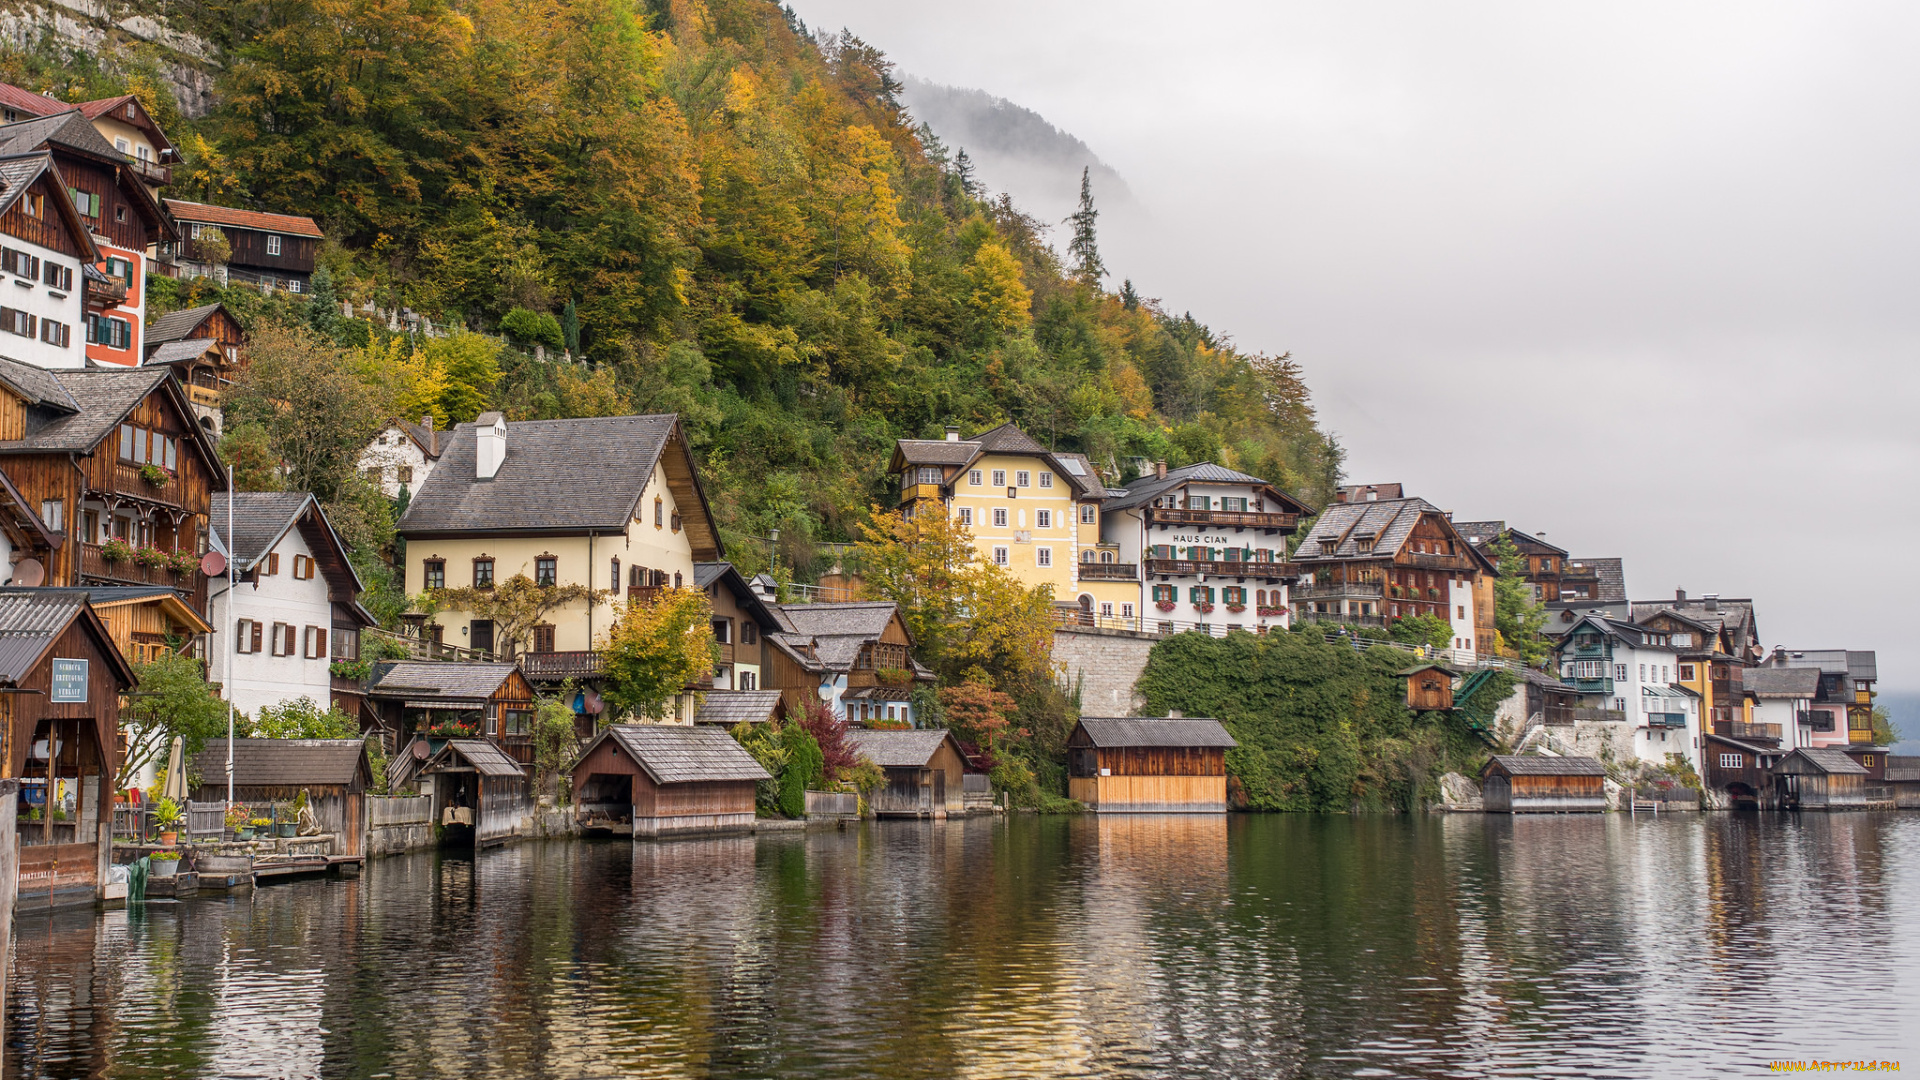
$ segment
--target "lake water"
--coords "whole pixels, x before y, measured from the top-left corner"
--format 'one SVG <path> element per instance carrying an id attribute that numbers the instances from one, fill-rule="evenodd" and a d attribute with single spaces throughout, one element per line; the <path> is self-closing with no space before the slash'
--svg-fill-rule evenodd
<path id="1" fill-rule="evenodd" d="M 272 885 L 245 896 L 151 904 L 132 912 L 28 916 L 19 923 L 5 1031 L 8 1077 L 426 1077 L 1691 1076 L 1763 1074 L 1772 1059 L 1892 1059 L 1920 1071 L 1920 815 L 1693 816 L 1064 818 L 869 824 L 851 829 L 700 841 L 529 843 L 465 858 L 427 853 L 375 861 L 361 878 Z"/>

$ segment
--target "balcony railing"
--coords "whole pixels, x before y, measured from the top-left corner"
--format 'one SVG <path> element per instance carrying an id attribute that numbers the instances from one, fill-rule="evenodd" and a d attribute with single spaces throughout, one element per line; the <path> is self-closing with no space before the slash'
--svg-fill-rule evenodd
<path id="1" fill-rule="evenodd" d="M 1254 560 L 1190 560 L 1150 558 L 1145 563 L 1147 574 L 1180 575 L 1199 575 L 1265 578 L 1271 580 L 1304 573 L 1298 565 L 1284 562 L 1266 562 Z"/>
<path id="2" fill-rule="evenodd" d="M 1746 740 L 1757 740 L 1779 742 L 1782 736 L 1782 725 L 1776 724 L 1750 723 L 1737 721 L 1714 721 L 1712 725 L 1713 733 L 1720 736 Z"/>
<path id="3" fill-rule="evenodd" d="M 187 388 L 192 403 L 212 408 L 218 408 L 221 403 L 221 394 L 219 390 L 190 384 Z"/>
<path id="4" fill-rule="evenodd" d="M 735 646 L 730 642 L 718 642 L 716 646 L 716 663 L 723 666 L 732 665 L 735 661 Z"/>
<path id="5" fill-rule="evenodd" d="M 530 680 L 557 681 L 572 678 L 589 678 L 599 676 L 603 670 L 602 656 L 596 651 L 558 651 L 554 652 L 535 652 L 522 654 L 519 660 L 522 671 Z"/>
<path id="6" fill-rule="evenodd" d="M 1129 563 L 1079 563 L 1079 579 L 1083 581 L 1136 581 L 1140 578 L 1138 564 Z"/>
<path id="7" fill-rule="evenodd" d="M 182 505 L 179 501 L 181 486 L 177 477 L 169 477 L 168 483 L 159 487 L 148 483 L 142 474 L 142 466 L 121 461 L 114 464 L 114 494 L 176 508 Z"/>
<path id="8" fill-rule="evenodd" d="M 1573 710 L 1574 720 L 1585 721 L 1598 721 L 1621 722 L 1626 719 L 1625 711 L 1580 707 Z"/>
<path id="9" fill-rule="evenodd" d="M 1419 568 L 1455 571 L 1463 570 L 1471 566 L 1465 555 L 1446 555 L 1417 553 L 1404 555 L 1400 561 L 1402 565 L 1407 565 Z"/>
<path id="10" fill-rule="evenodd" d="M 1298 524 L 1298 515 L 1293 513 L 1148 508 L 1148 523 L 1154 525 L 1188 525 L 1292 531 Z"/>
<path id="11" fill-rule="evenodd" d="M 172 171 L 169 165 L 149 160 L 130 159 L 128 163 L 135 173 L 148 183 L 157 186 L 166 186 L 172 183 Z"/>
<path id="12" fill-rule="evenodd" d="M 164 567 L 147 567 L 130 558 L 113 562 L 106 558 L 101 545 L 81 543 L 79 573 L 86 577 L 138 584 L 158 585 L 172 588 L 191 589 L 195 574 L 176 575 Z"/>
<path id="13" fill-rule="evenodd" d="M 1294 586 L 1291 591 L 1291 598 L 1297 602 L 1338 599 L 1367 599 L 1378 600 L 1384 598 L 1384 584 L 1379 582 L 1317 583 Z"/>

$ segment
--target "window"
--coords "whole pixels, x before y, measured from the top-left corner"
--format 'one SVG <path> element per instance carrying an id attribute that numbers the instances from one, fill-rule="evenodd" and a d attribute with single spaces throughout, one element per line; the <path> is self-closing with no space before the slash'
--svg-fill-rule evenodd
<path id="1" fill-rule="evenodd" d="M 69 189 L 75 207 L 81 214 L 87 217 L 98 217 L 101 209 L 101 201 L 99 195 L 74 189 Z"/>
<path id="2" fill-rule="evenodd" d="M 30 192 L 22 197 L 19 204 L 25 216 L 38 219 L 44 217 L 44 194 L 37 192 Z"/>
<path id="3" fill-rule="evenodd" d="M 404 485 L 411 484 L 413 480 L 413 470 L 412 466 L 402 465 L 396 467 L 396 481 L 400 484 Z"/>
<path id="4" fill-rule="evenodd" d="M 1009 549 L 1004 546 L 997 546 L 992 549 L 992 559 L 994 565 L 1003 567 L 1009 565 Z"/>
<path id="5" fill-rule="evenodd" d="M 1089 503 L 1081 506 L 1080 511 L 1080 522 L 1083 524 L 1097 524 L 1097 509 L 1094 504 Z"/>
<path id="6" fill-rule="evenodd" d="M 87 342 L 117 349 L 126 349 L 131 347 L 131 326 L 127 320 L 98 315 L 89 314 L 86 318 Z"/>
<path id="7" fill-rule="evenodd" d="M 475 619 L 469 623 L 469 648 L 480 652 L 493 653 L 495 640 L 495 626 L 493 620 Z"/>
<path id="8" fill-rule="evenodd" d="M 297 580 L 309 580 L 314 577 L 315 569 L 315 561 L 310 557 L 300 554 L 295 554 L 293 558 L 293 577 Z"/>
<path id="9" fill-rule="evenodd" d="M 1638 667 L 1638 679 L 1643 682 L 1646 681 L 1647 675 L 1647 665 L 1641 663 Z"/>
<path id="10" fill-rule="evenodd" d="M 1102 602 L 1100 605 L 1100 615 L 1104 618 L 1111 618 L 1114 614 L 1114 605 L 1110 602 Z"/>
<path id="11" fill-rule="evenodd" d="M 125 223 L 127 219 L 127 207 L 124 204 L 115 206 L 115 220 L 119 223 Z M 143 146 L 142 150 L 144 154 L 145 149 Z"/>
<path id="12" fill-rule="evenodd" d="M 262 573 L 269 576 L 277 575 L 279 564 L 279 555 L 276 551 L 266 555 L 260 564 Z"/>
<path id="13" fill-rule="evenodd" d="M 1466 619 L 1465 610 L 1464 605 L 1456 605 L 1457 609 L 1457 619 L 1462 620 Z"/>
<path id="14" fill-rule="evenodd" d="M 382 479 L 383 469 L 378 466 L 371 466 L 362 470 L 362 474 L 369 483 L 377 485 L 381 483 Z"/>
<path id="15" fill-rule="evenodd" d="M 43 500 L 40 507 L 40 514 L 42 522 L 50 533 L 60 533 L 65 530 L 64 515 L 64 500 Z"/>
<path id="16" fill-rule="evenodd" d="M 279 235 L 269 234 L 267 238 L 267 254 L 271 256 L 280 256 L 282 248 L 281 238 Z"/>
<path id="17" fill-rule="evenodd" d="M 981 470 L 977 469 L 969 470 L 968 477 L 969 485 L 976 487 L 981 486 L 983 481 L 983 475 Z"/>
<path id="18" fill-rule="evenodd" d="M 1864 767 L 1871 768 L 1874 764 L 1874 758 L 1872 754 L 1862 754 L 1858 762 Z"/>
<path id="19" fill-rule="evenodd" d="M 50 262 L 46 262 L 43 267 L 42 281 L 51 288 L 63 291 L 70 291 L 72 287 L 73 270 L 69 267 Z"/>
<path id="20" fill-rule="evenodd" d="M 999 487 L 1006 487 L 1006 470 L 992 470 L 992 486 Z"/>
<path id="21" fill-rule="evenodd" d="M 1739 753 L 1721 753 L 1719 757 L 1719 767 L 1726 769 L 1742 769 L 1744 765 L 1744 755 Z"/>
<path id="22" fill-rule="evenodd" d="M 551 624 L 542 624 L 534 626 L 532 631 L 533 651 L 539 653 L 550 653 L 556 651 L 555 646 L 556 627 Z"/>
<path id="23" fill-rule="evenodd" d="M 302 657 L 306 659 L 321 659 L 325 657 L 328 646 L 327 630 L 317 626 L 309 625 L 304 628 L 302 643 Z"/>
<path id="24" fill-rule="evenodd" d="M 716 643 L 723 644 L 731 643 L 731 622 L 724 618 L 716 618 L 711 621 L 711 632 Z"/>
<path id="25" fill-rule="evenodd" d="M 739 672 L 737 678 L 739 689 L 744 690 L 757 690 L 757 672 L 749 670 Z"/>
<path id="26" fill-rule="evenodd" d="M 1052 528 L 1052 512 L 1049 510 L 1036 510 L 1036 527 L 1043 529 Z"/>
<path id="27" fill-rule="evenodd" d="M 993 511 L 993 525 L 997 528 L 1006 528 L 1008 524 L 1008 511 L 1004 508 L 995 508 Z"/>
<path id="28" fill-rule="evenodd" d="M 1206 511 L 1211 510 L 1211 501 L 1210 497 L 1204 496 L 1194 496 L 1190 495 L 1187 499 L 1187 509 Z"/>
<path id="29" fill-rule="evenodd" d="M 621 571 L 621 563 L 619 557 L 613 557 L 610 564 L 611 573 L 610 578 L 611 583 L 610 588 L 617 593 L 622 586 Z"/>
<path id="30" fill-rule="evenodd" d="M 973 525 L 973 510 L 969 507 L 962 507 L 958 509 L 958 521 L 960 525 L 970 527 Z"/>
<path id="31" fill-rule="evenodd" d="M 1245 605 L 1245 591 L 1244 587 L 1223 587 L 1222 592 L 1223 602 L 1230 605 Z"/>
<path id="32" fill-rule="evenodd" d="M 1135 614 L 1135 605 L 1130 602 L 1123 602 L 1121 605 L 1121 614 L 1123 618 L 1133 618 Z"/>
<path id="33" fill-rule="evenodd" d="M 295 627 L 291 624 L 277 622 L 272 624 L 270 655 L 277 656 L 291 655 L 293 647 L 293 635 Z"/>
<path id="34" fill-rule="evenodd" d="M 661 528 L 664 524 L 664 505 L 662 497 L 656 496 L 654 507 L 654 527 Z"/>
<path id="35" fill-rule="evenodd" d="M 423 587 L 427 589 L 445 589 L 445 561 L 441 559 L 425 559 L 423 563 Z"/>
<path id="36" fill-rule="evenodd" d="M 1625 681 L 1628 677 L 1628 670 L 1626 664 L 1616 664 L 1614 667 L 1614 679 L 1621 681 Z"/>
<path id="37" fill-rule="evenodd" d="M 1567 664 L 1567 677 L 1586 680 L 1605 678 L 1605 665 L 1604 661 L 1575 661 Z"/>
<path id="38" fill-rule="evenodd" d="M 941 469 L 934 467 L 922 467 L 917 469 L 917 484 L 939 485 L 942 481 Z"/>
<path id="39" fill-rule="evenodd" d="M 1176 600 L 1177 591 L 1175 586 L 1168 584 L 1159 584 L 1152 587 L 1152 598 L 1157 603 L 1166 602 L 1170 603 Z"/>
<path id="40" fill-rule="evenodd" d="M 1050 547 L 1040 547 L 1036 549 L 1036 565 L 1040 567 L 1052 567 L 1052 551 Z"/>
<path id="41" fill-rule="evenodd" d="M 1053 474 L 1048 471 L 1042 471 L 1039 475 L 1039 487 L 1045 489 L 1049 489 L 1053 487 Z"/>
<path id="42" fill-rule="evenodd" d="M 544 555 L 536 558 L 535 563 L 536 574 L 535 581 L 536 585 L 552 586 L 557 584 L 557 558 L 550 555 Z"/>
<path id="43" fill-rule="evenodd" d="M 1222 497 L 1221 502 L 1221 511 L 1226 512 L 1245 512 L 1247 501 L 1246 497 Z"/>
<path id="44" fill-rule="evenodd" d="M 243 654 L 257 652 L 259 648 L 258 624 L 251 620 L 241 619 L 236 621 L 236 652 Z"/>
<path id="45" fill-rule="evenodd" d="M 495 560 L 491 557 L 478 557 L 473 560 L 473 587 L 477 589 L 489 589 L 493 587 L 494 579 Z"/>
<path id="46" fill-rule="evenodd" d="M 36 336 L 37 321 L 34 315 L 19 309 L 0 307 L 0 329 L 30 339 Z"/>
<path id="47" fill-rule="evenodd" d="M 1696 677 L 1695 665 L 1688 663 L 1678 664 L 1678 681 L 1685 683 L 1695 681 Z"/>
<path id="48" fill-rule="evenodd" d="M 1031 486 L 1031 473 L 1027 470 L 1016 470 L 1015 477 L 1015 486 L 1023 488 Z"/>
<path id="49" fill-rule="evenodd" d="M 1214 591 L 1212 587 L 1204 586 L 1191 586 L 1189 590 L 1189 601 L 1195 604 L 1212 603 L 1214 598 Z"/>
<path id="50" fill-rule="evenodd" d="M 66 324 L 49 319 L 42 319 L 40 323 L 40 341 L 63 349 L 70 346 L 71 328 Z"/>
<path id="51" fill-rule="evenodd" d="M 0 269 L 31 281 L 38 279 L 41 265 L 39 258 L 25 251 L 11 248 L 0 248 Z"/>

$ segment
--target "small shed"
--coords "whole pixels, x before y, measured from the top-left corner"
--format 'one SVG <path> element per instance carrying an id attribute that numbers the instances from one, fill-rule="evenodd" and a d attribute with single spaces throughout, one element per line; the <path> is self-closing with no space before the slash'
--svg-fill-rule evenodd
<path id="1" fill-rule="evenodd" d="M 404 748 L 411 737 L 486 739 L 525 769 L 533 762 L 532 718 L 535 695 L 531 684 L 515 663 L 402 661 L 379 664 L 367 693 L 392 748 Z"/>
<path id="2" fill-rule="evenodd" d="M 1920 809 L 1920 756 L 1887 756 L 1886 761 L 1886 784 L 1896 807 L 1900 809 Z"/>
<path id="3" fill-rule="evenodd" d="M 1484 809 L 1491 813 L 1545 813 L 1604 812 L 1607 807 L 1605 786 L 1606 774 L 1600 760 L 1591 757 L 1495 755 L 1481 772 Z"/>
<path id="4" fill-rule="evenodd" d="M 372 779 L 365 743 L 357 739 L 233 739 L 234 801 L 262 806 L 273 803 L 292 804 L 304 790 L 310 808 L 323 833 L 333 836 L 332 855 L 361 855 L 368 826 L 365 801 Z M 198 780 L 188 796 L 194 802 L 225 802 L 227 798 L 227 741 L 214 739 L 192 761 Z"/>
<path id="5" fill-rule="evenodd" d="M 773 720 L 779 708 L 782 695 L 779 690 L 747 690 L 743 691 L 707 691 L 695 716 L 695 723 L 729 728 L 739 723 L 767 723 Z"/>
<path id="6" fill-rule="evenodd" d="M 1453 680 L 1456 673 L 1441 664 L 1423 664 L 1398 673 L 1407 680 L 1406 701 L 1408 709 L 1419 711 L 1444 711 L 1453 709 Z"/>
<path id="7" fill-rule="evenodd" d="M 521 766 L 490 741 L 482 739 L 450 739 L 419 768 L 419 775 L 431 782 L 432 805 L 444 845 L 481 847 L 506 841 L 528 830 L 534 806 L 527 777 Z"/>
<path id="8" fill-rule="evenodd" d="M 737 741 L 719 727 L 621 724 L 606 728 L 587 745 L 571 772 L 575 805 L 583 826 L 642 836 L 716 832 L 753 827 L 757 784 L 771 777 Z"/>
<path id="9" fill-rule="evenodd" d="M 1810 748 L 1802 747 L 1785 754 L 1772 768 L 1779 804 L 1784 809 L 1811 810 L 1846 810 L 1865 809 L 1867 804 L 1866 782 L 1869 771 L 1840 749 L 1827 747 Z"/>
<path id="10" fill-rule="evenodd" d="M 847 731 L 848 742 L 857 754 L 867 758 L 884 771 L 888 784 L 871 795 L 870 806 L 875 816 L 903 816 L 941 818 L 965 812 L 965 774 L 968 769 L 966 759 L 957 742 L 947 729 L 916 729 L 894 730 L 854 728 Z"/>
<path id="11" fill-rule="evenodd" d="M 1185 813 L 1226 813 L 1227 807 L 1225 751 L 1239 745 L 1218 720 L 1202 718 L 1083 718 L 1068 738 L 1069 796 L 1100 812 Z"/>

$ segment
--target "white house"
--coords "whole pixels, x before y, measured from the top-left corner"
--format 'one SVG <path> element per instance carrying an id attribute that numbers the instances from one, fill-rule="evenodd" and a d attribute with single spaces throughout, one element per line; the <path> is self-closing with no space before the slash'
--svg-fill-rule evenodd
<path id="1" fill-rule="evenodd" d="M 1139 609 L 1145 627 L 1169 630 L 1199 627 L 1218 634 L 1238 628 L 1257 632 L 1290 626 L 1289 577 L 1300 571 L 1287 563 L 1286 539 L 1308 507 L 1261 479 L 1208 462 L 1169 470 L 1161 462 L 1153 473 L 1136 480 L 1101 503 L 1100 547 L 1082 553 L 1089 565 L 1081 567 L 1084 579 L 1110 561 L 1131 581 L 1137 581 Z"/>
<path id="2" fill-rule="evenodd" d="M 1783 751 L 1816 746 L 1814 728 L 1817 717 L 1812 706 L 1819 693 L 1822 673 L 1818 667 L 1763 667 L 1741 669 L 1744 692 L 1753 699 L 1751 723 L 1755 725 L 1778 725 L 1781 739 L 1779 748 Z"/>
<path id="3" fill-rule="evenodd" d="M 1591 706 L 1618 712 L 1633 731 L 1632 746 L 1636 758 L 1656 765 L 1675 753 L 1686 759 L 1698 773 L 1701 768 L 1701 725 L 1698 695 L 1678 683 L 1679 651 L 1668 632 L 1595 615 L 1582 616 L 1559 641 L 1558 658 L 1562 680 L 1573 686 Z"/>
<path id="4" fill-rule="evenodd" d="M 398 498 L 402 489 L 416 494 L 425 483 L 445 448 L 448 433 L 436 430 L 433 415 L 427 414 L 418 425 L 403 421 L 393 422 L 363 450 L 358 463 L 359 470 L 370 481 L 377 484 L 388 498 Z"/>
<path id="5" fill-rule="evenodd" d="M 40 368 L 80 368 L 85 366 L 86 268 L 102 258 L 49 152 L 0 156 L 0 354 Z"/>
<path id="6" fill-rule="evenodd" d="M 355 599 L 362 587 L 348 559 L 348 553 L 311 493 L 239 493 L 232 496 L 232 541 L 228 539 L 229 495 L 216 492 L 211 509 L 214 548 L 231 559 L 238 581 L 230 594 L 226 575 L 209 580 L 210 621 L 216 626 L 213 671 L 239 710 L 249 713 L 305 696 L 323 706 L 333 699 L 330 662 L 359 659 L 359 631 L 374 622 Z"/>

